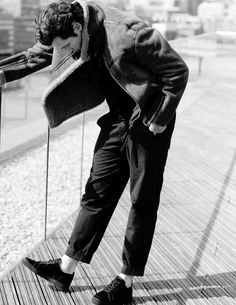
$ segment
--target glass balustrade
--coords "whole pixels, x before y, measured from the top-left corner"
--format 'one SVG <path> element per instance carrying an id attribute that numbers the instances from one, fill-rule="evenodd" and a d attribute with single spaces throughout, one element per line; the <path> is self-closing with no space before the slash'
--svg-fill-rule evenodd
<path id="1" fill-rule="evenodd" d="M 83 115 L 77 116 L 55 129 L 50 130 L 49 145 L 47 145 L 47 124 L 41 104 L 41 96 L 47 85 L 49 72 L 45 70 L 37 73 L 13 84 L 8 84 L 2 91 L 1 126 L 0 179 L 0 240 L 1 244 L 0 253 L 0 275 L 27 253 L 40 241 L 78 208 L 83 189 L 89 174 L 92 158 L 93 149 L 99 129 L 95 121 L 108 110 L 105 103 Z M 179 116 L 183 111 L 191 111 L 191 106 L 215 86 L 224 90 L 235 91 L 236 59 L 236 41 L 234 36 L 228 36 L 223 33 L 210 33 L 169 42 L 184 59 L 190 70 L 189 82 L 178 109 Z"/>

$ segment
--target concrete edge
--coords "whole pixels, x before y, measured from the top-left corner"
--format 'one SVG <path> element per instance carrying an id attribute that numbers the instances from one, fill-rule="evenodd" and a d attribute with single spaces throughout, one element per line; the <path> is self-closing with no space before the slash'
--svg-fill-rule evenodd
<path id="1" fill-rule="evenodd" d="M 30 250 L 25 252 L 21 257 L 15 261 L 11 267 L 7 268 L 7 270 L 3 272 L 1 276 L 0 277 L 0 281 L 4 281 L 3 280 L 6 276 L 10 275 L 10 273 L 14 271 L 15 268 L 22 263 L 22 259 L 27 256 L 28 256 L 44 243 L 62 226 L 73 216 L 78 209 L 76 209 L 64 219 L 59 222 L 56 226 L 49 231 L 45 240 L 43 236 L 38 242 L 35 243 L 35 244 Z"/>
<path id="2" fill-rule="evenodd" d="M 30 137 L 27 137 L 23 138 L 22 136 L 22 140 L 18 143 L 7 148 L 1 151 L 0 152 L 0 163 L 3 163 L 8 161 L 14 157 L 34 148 L 39 145 L 41 145 L 44 141 L 46 145 L 47 139 L 47 126 L 45 126 L 45 120 L 41 120 L 44 124 L 43 128 L 34 135 Z M 53 129 L 53 135 L 51 135 L 51 139 L 52 137 L 54 138 L 66 132 L 70 129 L 82 124 L 81 116 L 80 116 L 72 118 L 63 124 L 57 129 L 57 128 Z M 23 134 L 23 132 L 27 133 L 29 129 L 35 130 L 35 126 L 41 121 L 37 121 L 37 122 L 30 123 L 23 127 L 22 127 L 21 131 Z M 14 133 L 14 129 L 13 131 L 10 133 Z"/>

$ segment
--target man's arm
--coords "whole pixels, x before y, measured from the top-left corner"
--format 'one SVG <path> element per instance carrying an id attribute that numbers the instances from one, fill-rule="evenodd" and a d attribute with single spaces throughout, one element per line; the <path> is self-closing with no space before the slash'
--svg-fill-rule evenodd
<path id="1" fill-rule="evenodd" d="M 156 111 L 147 125 L 154 124 L 160 126 L 166 126 L 173 116 L 175 112 L 186 86 L 188 78 L 188 68 L 181 57 L 173 50 L 165 38 L 157 30 L 150 27 L 145 27 L 138 31 L 135 37 L 135 50 L 136 56 L 141 65 L 142 65 L 156 75 L 158 84 L 159 82 L 162 92 L 157 92 L 158 96 L 156 99 L 157 100 Z M 163 95 L 160 105 L 160 94 Z"/>
<path id="2" fill-rule="evenodd" d="M 36 45 L 24 52 L 22 52 L 4 59 L 0 61 L 0 86 L 3 86 L 6 82 L 10 82 L 24 77 L 35 72 L 40 70 L 50 65 L 52 60 L 52 48 L 38 43 Z"/>

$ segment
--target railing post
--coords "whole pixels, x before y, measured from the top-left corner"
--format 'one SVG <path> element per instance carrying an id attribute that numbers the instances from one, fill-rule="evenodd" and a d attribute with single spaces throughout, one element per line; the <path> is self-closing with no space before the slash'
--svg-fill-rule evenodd
<path id="1" fill-rule="evenodd" d="M 80 200 L 82 197 L 82 187 L 83 171 L 83 164 L 84 148 L 84 138 L 85 122 L 86 117 L 85 113 L 83 113 L 82 128 L 82 138 L 81 153 L 81 164 L 80 179 Z"/>
<path id="2" fill-rule="evenodd" d="M 44 215 L 45 213 L 44 226 L 44 240 L 46 240 L 47 236 L 47 218 L 48 200 L 48 186 L 49 168 L 49 154 L 50 136 L 50 129 L 48 125 L 47 136 L 47 148 L 46 165 L 46 177 L 45 194 L 45 208 Z"/>
<path id="3" fill-rule="evenodd" d="M 1 151 L 1 144 L 2 130 L 2 87 L 0 87 L 0 153 Z"/>
<path id="4" fill-rule="evenodd" d="M 28 117 L 28 109 L 29 97 L 30 81 L 30 76 L 27 76 L 25 80 L 25 96 L 24 101 L 25 103 L 24 107 L 25 105 L 24 110 L 24 119 L 26 120 Z"/>

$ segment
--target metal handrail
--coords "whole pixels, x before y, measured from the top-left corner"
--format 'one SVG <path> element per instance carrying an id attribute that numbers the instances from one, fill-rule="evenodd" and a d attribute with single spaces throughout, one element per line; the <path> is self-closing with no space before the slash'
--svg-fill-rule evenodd
<path id="1" fill-rule="evenodd" d="M 48 203 L 48 189 L 49 183 L 48 185 L 49 177 L 49 155 L 50 149 L 50 129 L 48 125 L 47 134 L 47 149 L 46 166 L 46 176 L 45 193 L 45 205 L 44 220 L 45 218 L 44 225 L 44 240 L 48 239 L 47 238 L 47 221 Z"/>
<path id="2" fill-rule="evenodd" d="M 83 165 L 84 149 L 84 141 L 85 137 L 84 136 L 85 130 L 84 126 L 85 128 L 86 115 L 84 112 L 83 115 L 82 125 L 81 138 L 82 136 L 81 143 L 81 160 L 80 177 L 80 198 L 82 198 L 82 186 L 83 180 L 82 182 L 83 178 Z"/>
<path id="3" fill-rule="evenodd" d="M 0 87 L 0 153 L 1 151 L 1 144 L 2 130 L 2 87 Z"/>
<path id="4" fill-rule="evenodd" d="M 13 55 L 0 60 L 0 67 L 2 68 L 6 68 L 10 66 L 13 66 L 23 60 L 24 60 L 27 52 L 24 51 Z"/>

